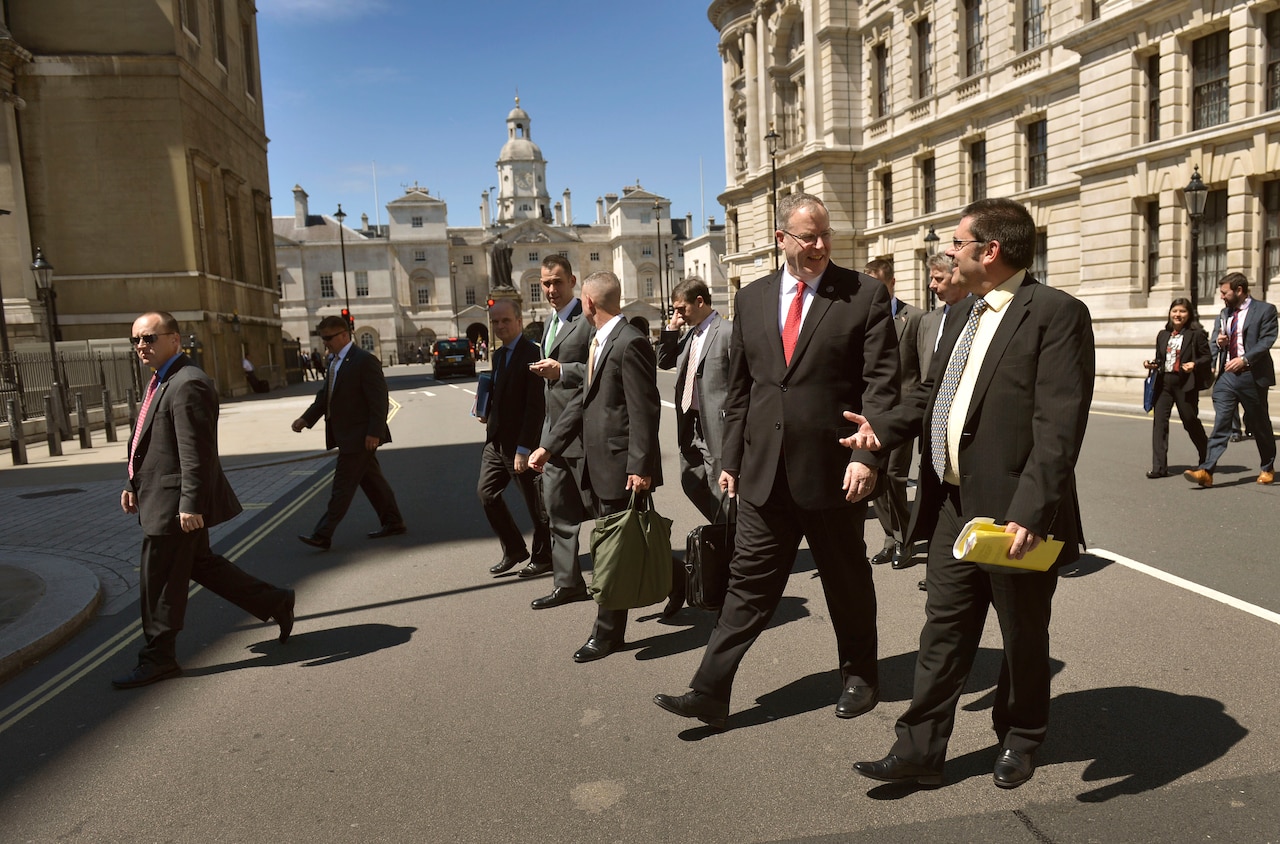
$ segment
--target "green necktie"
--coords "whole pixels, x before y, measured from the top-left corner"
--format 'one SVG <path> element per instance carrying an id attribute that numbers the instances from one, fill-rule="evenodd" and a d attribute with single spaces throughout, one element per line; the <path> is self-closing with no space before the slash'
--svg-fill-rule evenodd
<path id="1" fill-rule="evenodd" d="M 558 313 L 553 316 L 544 344 L 544 354 L 549 355 L 557 334 L 560 321 Z"/>

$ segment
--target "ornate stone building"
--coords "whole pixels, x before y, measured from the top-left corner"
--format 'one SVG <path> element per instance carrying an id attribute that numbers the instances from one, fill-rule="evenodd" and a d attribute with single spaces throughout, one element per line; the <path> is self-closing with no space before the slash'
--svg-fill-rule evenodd
<path id="1" fill-rule="evenodd" d="M 896 260 L 899 295 L 920 305 L 927 295 L 923 265 L 930 230 L 948 240 L 964 204 L 983 196 L 1009 196 L 1029 206 L 1040 230 L 1035 274 L 1089 303 L 1097 331 L 1099 386 L 1133 389 L 1174 296 L 1193 296 L 1206 319 L 1216 311 L 1216 279 L 1229 270 L 1241 270 L 1254 282 L 1254 295 L 1273 300 L 1280 267 L 1280 0 L 1201 2 L 1155 0 L 715 0 L 707 13 L 721 35 L 726 155 L 727 269 L 730 285 L 746 284 L 773 267 L 771 164 L 775 165 L 779 196 L 801 190 L 820 195 L 829 206 L 837 236 L 834 260 L 857 269 L 876 256 Z M 1191 229 L 1183 194 L 1197 168 L 1208 190 L 1192 282 Z"/>
<path id="2" fill-rule="evenodd" d="M 350 305 L 357 341 L 386 361 L 403 360 L 408 351 L 448 336 L 488 337 L 486 300 L 500 295 L 518 300 L 528 329 L 536 332 L 550 312 L 539 285 L 542 258 L 557 253 L 568 257 L 579 280 L 598 270 L 612 270 L 622 279 L 624 313 L 647 318 L 656 332 L 660 311 L 688 265 L 683 251 L 694 226 L 690 216 L 671 220 L 669 200 L 635 185 L 596 199 L 592 222 L 574 222 L 570 190 L 552 204 L 543 152 L 532 139 L 530 115 L 517 103 L 506 119 L 506 140 L 498 153 L 496 194 L 481 192 L 480 227 L 450 227 L 445 203 L 415 184 L 387 205 L 389 224 L 371 227 L 365 215 L 361 226 L 340 228 L 334 217 L 310 215 L 305 190 L 295 187 L 295 215 L 273 218 L 284 331 L 309 346 L 319 346 L 312 333 L 319 319 Z M 697 240 L 699 250 L 723 254 L 723 233 L 712 224 Z M 344 284 L 342 264 L 344 251 L 347 271 Z"/>
<path id="3" fill-rule="evenodd" d="M 11 214 L 0 217 L 0 273 L 6 339 L 15 347 L 47 340 L 45 309 L 30 269 L 36 245 L 53 265 L 57 329 L 64 341 L 125 340 L 135 315 L 149 309 L 170 310 L 201 347 L 202 364 L 226 393 L 247 391 L 240 360 L 249 351 L 263 376 L 283 384 L 282 357 L 270 220 L 265 129 L 259 82 L 255 4 L 249 0 L 8 0 L 0 13 L 0 206 Z"/>

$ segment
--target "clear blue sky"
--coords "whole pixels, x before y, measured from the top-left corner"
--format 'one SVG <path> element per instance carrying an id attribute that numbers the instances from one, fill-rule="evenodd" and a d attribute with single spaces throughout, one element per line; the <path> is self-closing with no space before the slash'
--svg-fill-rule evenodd
<path id="1" fill-rule="evenodd" d="M 496 183 L 494 165 L 506 136 L 505 120 L 517 92 L 531 120 L 531 138 L 543 151 L 552 203 L 569 187 L 575 223 L 594 221 L 596 198 L 635 183 L 673 200 L 672 215 L 692 214 L 699 234 L 708 214 L 724 222 L 716 197 L 726 186 L 718 34 L 706 17 L 709 0 L 653 0 L 641 4 L 575 0 L 473 0 L 469 4 L 416 0 L 258 0 L 259 39 L 274 215 L 293 214 L 292 187 L 300 183 L 310 196 L 310 213 L 332 214 L 340 201 L 357 226 L 361 212 L 376 220 L 372 161 L 377 163 L 379 205 L 384 206 L 415 181 L 448 202 L 450 226 L 479 226 L 480 193 Z"/>

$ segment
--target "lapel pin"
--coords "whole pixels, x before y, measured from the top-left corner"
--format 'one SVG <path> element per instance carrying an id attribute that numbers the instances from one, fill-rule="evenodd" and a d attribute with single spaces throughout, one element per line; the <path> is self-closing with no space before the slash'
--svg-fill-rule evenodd
<path id="1" fill-rule="evenodd" d="M 824 288 L 824 292 L 827 293 L 831 293 L 834 291 L 834 287 L 830 285 L 829 285 Z"/>

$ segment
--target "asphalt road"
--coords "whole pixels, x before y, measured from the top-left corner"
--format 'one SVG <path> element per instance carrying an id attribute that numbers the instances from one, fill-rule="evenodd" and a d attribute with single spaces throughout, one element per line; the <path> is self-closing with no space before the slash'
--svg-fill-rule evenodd
<path id="1" fill-rule="evenodd" d="M 264 579 L 297 586 L 299 619 L 291 642 L 207 593 L 195 596 L 179 648 L 186 676 L 135 692 L 113 692 L 107 680 L 132 666 L 134 610 L 100 618 L 62 650 L 0 688 L 0 712 L 43 687 L 42 704 L 0 733 L 0 842 L 50 841 L 761 842 L 1264 842 L 1280 840 L 1280 708 L 1275 695 L 1280 587 L 1274 574 L 1277 490 L 1255 486 L 1256 454 L 1251 444 L 1232 445 L 1214 490 L 1198 490 L 1179 478 L 1148 482 L 1150 425 L 1146 419 L 1094 414 L 1079 472 L 1087 538 L 1095 551 L 1063 578 L 1055 605 L 1053 725 L 1034 780 L 1014 792 L 996 790 L 989 776 L 996 753 L 988 711 L 1001 657 L 993 621 L 962 703 L 942 789 L 921 791 L 873 783 L 851 773 L 852 761 L 883 756 L 907 701 L 924 597 L 914 586 L 923 572 L 877 567 L 883 701 L 873 713 L 848 723 L 831 714 L 839 688 L 830 623 L 810 558 L 803 551 L 778 614 L 741 666 L 727 732 L 718 734 L 657 709 L 650 697 L 685 690 L 710 629 L 711 615 L 687 609 L 665 624 L 649 609 L 631 613 L 627 650 L 586 666 L 569 660 L 591 628 L 592 603 L 534 613 L 527 603 L 550 589 L 550 579 L 492 578 L 485 569 L 500 555 L 473 494 L 482 429 L 468 416 L 473 382 L 438 383 L 398 367 L 390 379 L 400 408 L 383 462 L 410 525 L 410 534 L 376 543 L 363 539 L 376 519 L 360 496 L 327 555 L 305 548 L 293 536 L 310 530 L 326 493 L 327 463 L 221 544 Z M 698 519 L 679 491 L 673 447 L 656 503 L 681 537 Z M 1261 608 L 1251 611 L 1117 562 L 1131 559 Z M 1172 464 L 1189 463 L 1193 449 L 1175 430 Z M 873 549 L 882 537 L 873 518 L 866 529 Z M 674 416 L 667 410 L 663 436 L 673 437 Z"/>

